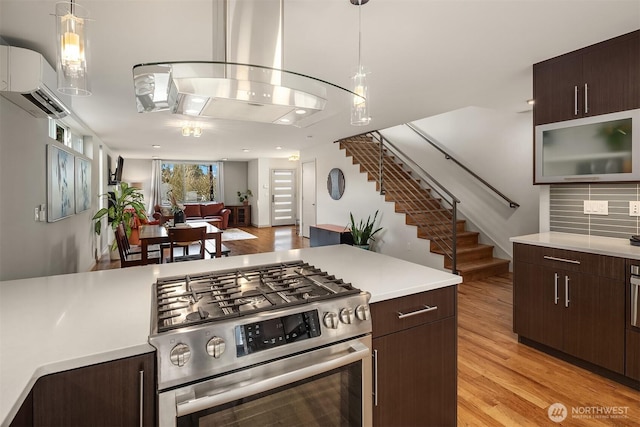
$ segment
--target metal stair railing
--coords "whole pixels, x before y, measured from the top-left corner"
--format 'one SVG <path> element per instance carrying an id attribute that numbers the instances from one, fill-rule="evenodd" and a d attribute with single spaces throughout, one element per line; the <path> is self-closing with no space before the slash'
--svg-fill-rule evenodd
<path id="1" fill-rule="evenodd" d="M 447 160 L 450 160 L 459 166 L 473 177 L 508 203 L 510 208 L 518 208 L 520 205 L 505 195 L 494 187 L 463 164 L 457 160 L 444 150 L 440 145 L 435 142 L 427 135 L 418 128 L 412 123 L 406 123 L 405 125 L 411 129 L 423 139 L 443 154 Z"/>
<path id="2" fill-rule="evenodd" d="M 405 195 L 401 200 L 396 200 L 396 203 L 401 203 L 412 223 L 428 233 L 427 237 L 441 249 L 446 257 L 451 258 L 451 271 L 457 275 L 457 206 L 460 200 L 379 132 L 375 131 L 365 134 L 371 136 L 373 142 L 379 145 L 378 156 L 378 169 L 376 178 L 382 195 L 388 192 L 398 192 Z M 401 162 L 394 162 L 388 152 Z M 391 179 L 394 174 L 397 179 Z"/>

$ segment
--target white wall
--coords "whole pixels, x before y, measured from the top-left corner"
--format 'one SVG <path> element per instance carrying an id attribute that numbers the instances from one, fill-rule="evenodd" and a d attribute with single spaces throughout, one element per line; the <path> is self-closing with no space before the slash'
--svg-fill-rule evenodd
<path id="1" fill-rule="evenodd" d="M 244 192 L 248 189 L 248 162 L 244 161 L 225 161 L 223 166 L 224 170 L 224 199 L 223 201 L 225 205 L 237 205 L 240 203 L 237 195 L 237 191 Z"/>
<path id="2" fill-rule="evenodd" d="M 454 163 L 445 159 L 443 155 L 404 125 L 382 131 L 386 137 L 461 200 L 459 211 L 468 221 L 468 229 L 482 232 L 481 242 L 496 245 L 495 255 L 501 257 L 512 257 L 512 246 L 508 239 L 513 236 L 538 232 L 539 218 L 540 189 L 532 184 L 533 165 L 532 118 L 531 113 L 510 113 L 474 107 L 468 107 L 456 111 L 416 121 L 414 124 L 437 141 L 456 159 L 521 206 L 516 209 L 510 208 L 508 204 Z"/>
<path id="3" fill-rule="evenodd" d="M 91 218 L 96 209 L 97 203 L 99 169 L 97 162 L 98 141 L 88 145 L 92 148 L 92 186 L 93 208 L 53 223 L 35 221 L 34 210 L 38 205 L 47 203 L 46 148 L 48 143 L 59 144 L 48 136 L 48 119 L 37 119 L 0 96 L 0 280 L 5 280 L 61 274 L 88 270 L 93 267 L 95 242 Z"/>
<path id="4" fill-rule="evenodd" d="M 443 266 L 443 257 L 429 252 L 429 241 L 422 239 L 417 239 L 417 227 L 405 225 L 405 215 L 394 213 L 394 203 L 384 202 L 384 197 L 379 195 L 374 182 L 368 182 L 366 174 L 360 173 L 359 166 L 353 165 L 351 157 L 346 157 L 344 150 L 340 150 L 338 143 L 326 143 L 312 147 L 301 152 L 300 162 L 316 160 L 317 190 L 317 224 L 333 224 L 346 227 L 349 223 L 349 214 L 353 213 L 355 220 L 364 219 L 378 211 L 379 224 L 384 229 L 377 234 L 373 249 L 378 252 L 442 270 Z M 345 176 L 345 190 L 342 198 L 338 200 L 332 200 L 327 191 L 327 177 L 332 168 L 340 168 Z"/>

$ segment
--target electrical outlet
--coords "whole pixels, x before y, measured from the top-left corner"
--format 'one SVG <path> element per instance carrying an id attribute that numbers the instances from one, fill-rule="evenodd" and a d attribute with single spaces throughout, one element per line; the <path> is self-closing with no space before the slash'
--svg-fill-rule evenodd
<path id="1" fill-rule="evenodd" d="M 640 216 L 640 201 L 629 201 L 629 216 Z"/>
<path id="2" fill-rule="evenodd" d="M 34 212 L 35 216 L 34 217 L 35 221 L 39 221 L 40 217 L 39 212 L 40 212 L 39 207 L 36 207 Z"/>

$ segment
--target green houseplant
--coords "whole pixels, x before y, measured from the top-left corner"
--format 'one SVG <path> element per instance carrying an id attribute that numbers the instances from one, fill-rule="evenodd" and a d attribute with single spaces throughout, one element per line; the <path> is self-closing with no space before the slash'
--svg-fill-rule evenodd
<path id="1" fill-rule="evenodd" d="M 351 220 L 350 229 L 353 239 L 354 245 L 368 249 L 370 241 L 375 241 L 374 235 L 380 231 L 383 227 L 374 228 L 375 223 L 378 213 L 377 209 L 372 220 L 370 216 L 367 217 L 366 223 L 362 218 L 357 224 L 354 219 L 353 215 L 350 211 L 350 222 Z"/>
<path id="2" fill-rule="evenodd" d="M 132 220 L 136 214 L 140 220 L 146 220 L 147 218 L 144 206 L 143 195 L 139 189 L 133 187 L 129 187 L 127 183 L 122 182 L 115 192 L 101 195 L 107 197 L 109 201 L 108 207 L 100 209 L 91 219 L 95 221 L 94 230 L 97 235 L 101 235 L 102 223 L 102 219 L 106 217 L 110 222 L 111 228 L 114 233 L 119 224 L 123 223 L 128 238 L 131 234 Z M 118 247 L 115 238 L 109 250 L 114 251 Z"/>
<path id="3" fill-rule="evenodd" d="M 248 198 L 253 195 L 250 189 L 248 189 L 244 192 L 242 192 L 238 191 L 237 194 L 240 202 L 246 204 L 248 203 Z"/>

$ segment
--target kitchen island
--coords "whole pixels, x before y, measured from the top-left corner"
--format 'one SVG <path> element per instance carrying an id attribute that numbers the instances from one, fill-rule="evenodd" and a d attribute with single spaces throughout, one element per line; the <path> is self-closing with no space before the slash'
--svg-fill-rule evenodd
<path id="1" fill-rule="evenodd" d="M 139 355 L 155 351 L 147 342 L 150 331 L 152 298 L 152 284 L 161 277 L 243 267 L 301 259 L 318 267 L 371 294 L 371 304 L 455 285 L 462 281 L 462 277 L 405 261 L 346 245 L 301 249 L 173 264 L 166 264 L 0 282 L 0 418 L 3 426 L 8 426 L 38 378 L 45 375 L 118 359 Z"/>

